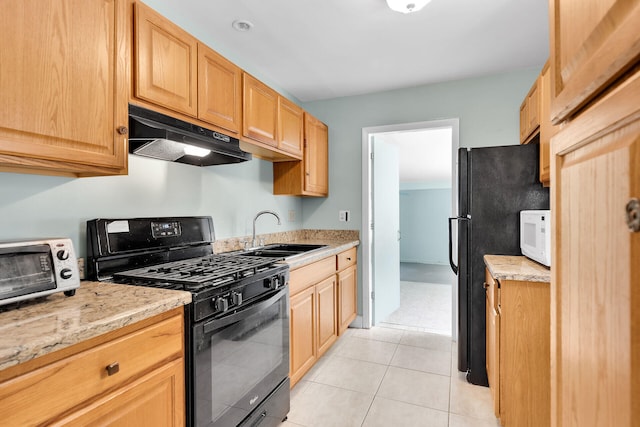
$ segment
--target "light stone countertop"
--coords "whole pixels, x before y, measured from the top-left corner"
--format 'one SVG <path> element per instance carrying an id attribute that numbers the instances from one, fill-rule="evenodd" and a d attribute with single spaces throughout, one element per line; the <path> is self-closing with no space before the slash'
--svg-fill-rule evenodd
<path id="1" fill-rule="evenodd" d="M 484 261 L 492 276 L 497 280 L 514 280 L 519 281 L 542 282 L 550 283 L 551 275 L 550 269 L 523 256 L 486 255 L 484 255 Z"/>
<path id="2" fill-rule="evenodd" d="M 83 281 L 73 297 L 65 297 L 62 292 L 50 295 L 44 299 L 33 300 L 0 313 L 0 370 L 73 345 L 83 341 L 151 317 L 191 302 L 191 296 L 189 292 L 106 283 Z"/>

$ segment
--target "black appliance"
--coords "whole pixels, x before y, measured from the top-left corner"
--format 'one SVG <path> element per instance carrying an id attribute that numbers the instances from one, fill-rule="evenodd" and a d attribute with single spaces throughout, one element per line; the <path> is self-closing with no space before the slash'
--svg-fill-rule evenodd
<path id="1" fill-rule="evenodd" d="M 497 147 L 459 149 L 458 187 L 459 191 L 458 216 L 449 220 L 449 254 L 451 266 L 458 279 L 458 371 L 467 372 L 467 381 L 479 385 L 488 385 L 485 362 L 486 358 L 486 330 L 484 277 L 485 267 L 483 259 L 484 254 L 507 255 L 521 255 L 520 244 L 519 211 L 534 209 L 549 209 L 549 189 L 543 187 L 539 180 L 538 144 Z M 452 254 L 452 224 L 457 222 L 457 266 Z"/>
<path id="2" fill-rule="evenodd" d="M 197 166 L 206 166 L 241 162 L 253 159 L 252 155 L 241 150 L 237 138 L 208 129 L 150 110 L 134 105 L 129 105 L 129 153 L 168 161 L 184 163 Z"/>
<path id="3" fill-rule="evenodd" d="M 87 222 L 87 270 L 90 279 L 189 291 L 192 295 L 192 303 L 185 308 L 187 425 L 220 427 L 235 426 L 277 426 L 285 419 L 289 410 L 289 270 L 286 264 L 278 263 L 279 259 L 238 255 L 213 254 L 214 229 L 211 217 L 173 217 L 169 218 L 95 219 Z"/>

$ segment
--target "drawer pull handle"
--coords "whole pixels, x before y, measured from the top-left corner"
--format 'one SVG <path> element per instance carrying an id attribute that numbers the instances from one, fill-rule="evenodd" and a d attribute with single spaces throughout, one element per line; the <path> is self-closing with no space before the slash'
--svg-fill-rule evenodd
<path id="1" fill-rule="evenodd" d="M 108 374 L 108 376 L 111 376 L 119 372 L 119 363 L 117 362 L 116 362 L 109 364 L 106 368 L 106 370 Z"/>

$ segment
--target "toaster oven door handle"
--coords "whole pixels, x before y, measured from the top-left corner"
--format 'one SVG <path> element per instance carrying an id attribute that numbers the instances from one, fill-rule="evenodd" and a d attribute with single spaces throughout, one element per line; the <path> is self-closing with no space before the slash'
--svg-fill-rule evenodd
<path id="1" fill-rule="evenodd" d="M 284 296 L 286 297 L 288 291 L 288 287 L 283 288 L 274 295 L 269 296 L 262 300 L 260 300 L 249 305 L 244 309 L 225 315 L 220 318 L 212 320 L 204 324 L 203 329 L 205 334 L 209 333 L 257 313 L 267 308 L 275 303 Z"/>

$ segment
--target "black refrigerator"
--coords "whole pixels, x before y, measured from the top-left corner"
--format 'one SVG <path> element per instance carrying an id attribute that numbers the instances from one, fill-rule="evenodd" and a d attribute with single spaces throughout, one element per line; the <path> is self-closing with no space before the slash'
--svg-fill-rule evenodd
<path id="1" fill-rule="evenodd" d="M 485 363 L 486 351 L 485 291 L 483 286 L 485 267 L 483 259 L 484 254 L 505 255 L 521 255 L 519 237 L 519 211 L 533 209 L 549 209 L 549 189 L 543 187 L 539 181 L 538 144 L 459 149 L 458 187 L 458 216 L 449 219 L 449 242 L 450 264 L 458 279 L 458 370 L 467 373 L 467 381 L 479 385 L 488 385 Z M 457 261 L 452 258 L 452 228 L 457 227 Z"/>

